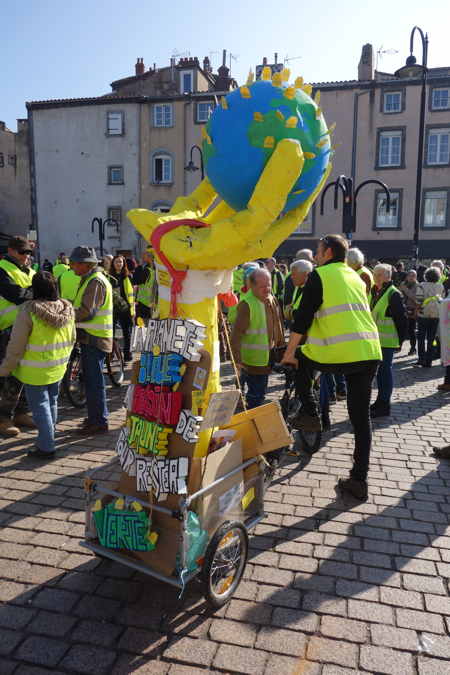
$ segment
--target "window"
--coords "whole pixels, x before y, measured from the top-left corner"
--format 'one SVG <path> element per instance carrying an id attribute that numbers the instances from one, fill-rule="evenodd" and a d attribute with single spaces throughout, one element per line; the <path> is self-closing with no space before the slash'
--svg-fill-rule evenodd
<path id="1" fill-rule="evenodd" d="M 402 134 L 402 130 L 390 130 L 388 131 L 379 131 L 378 144 L 378 168 L 391 167 L 401 167 L 403 161 Z"/>
<path id="2" fill-rule="evenodd" d="M 4 167 L 4 154 L 2 153 L 0 153 L 0 167 Z"/>
<path id="3" fill-rule="evenodd" d="M 158 104 L 153 106 L 153 125 L 156 127 L 169 127 L 173 126 L 173 120 L 172 122 L 173 113 L 171 104 Z"/>
<path id="4" fill-rule="evenodd" d="M 450 129 L 429 129 L 428 133 L 427 152 L 427 165 L 449 165 L 449 147 Z"/>
<path id="5" fill-rule="evenodd" d="M 375 223 L 375 229 L 400 229 L 400 218 L 401 196 L 399 191 L 394 191 L 390 190 L 391 199 L 389 212 L 387 212 L 387 200 L 384 191 L 376 192 Z"/>
<path id="6" fill-rule="evenodd" d="M 423 217 L 423 228 L 445 228 L 447 225 L 447 210 L 448 194 L 447 190 L 430 190 L 424 192 Z"/>
<path id="7" fill-rule="evenodd" d="M 384 98 L 383 113 L 396 113 L 401 112 L 402 108 L 402 92 L 398 91 L 394 92 L 384 92 Z"/>
<path id="8" fill-rule="evenodd" d="M 180 74 L 181 94 L 193 92 L 193 71 L 182 71 Z"/>
<path id="9" fill-rule="evenodd" d="M 8 165 L 14 167 L 16 167 L 16 155 L 8 155 Z"/>
<path id="10" fill-rule="evenodd" d="M 154 183 L 172 183 L 173 181 L 172 157 L 170 155 L 162 153 L 158 153 L 153 155 L 152 164 L 152 174 Z"/>
<path id="11" fill-rule="evenodd" d="M 124 185 L 124 175 L 123 166 L 108 166 L 108 185 Z"/>
<path id="12" fill-rule="evenodd" d="M 107 114 L 107 135 L 109 136 L 124 135 L 124 112 L 116 112 L 108 111 Z"/>
<path id="13" fill-rule="evenodd" d="M 207 122 L 214 108 L 214 104 L 211 102 L 202 102 L 197 104 L 197 122 Z"/>
<path id="14" fill-rule="evenodd" d="M 112 207 L 108 207 L 107 214 L 108 219 L 112 220 L 118 223 L 119 227 L 121 225 L 122 219 L 122 208 L 119 206 L 110 206 Z M 115 229 L 114 225 L 110 224 L 109 223 L 108 228 L 109 229 Z"/>
<path id="15" fill-rule="evenodd" d="M 436 88 L 432 90 L 431 103 L 431 110 L 445 110 L 450 108 L 450 88 Z"/>

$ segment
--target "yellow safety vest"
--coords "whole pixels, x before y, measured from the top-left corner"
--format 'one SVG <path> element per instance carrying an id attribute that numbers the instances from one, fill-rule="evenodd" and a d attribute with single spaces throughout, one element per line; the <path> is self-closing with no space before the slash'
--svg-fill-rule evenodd
<path id="1" fill-rule="evenodd" d="M 133 318 L 135 315 L 135 311 L 134 292 L 133 287 L 131 281 L 129 277 L 125 277 L 123 280 L 124 291 L 126 296 L 126 299 L 130 309 L 130 313 Z"/>
<path id="2" fill-rule="evenodd" d="M 74 341 L 75 328 L 73 320 L 61 327 L 56 328 L 49 325 L 32 313 L 31 317 L 33 326 L 23 355 L 18 365 L 12 373 L 20 382 L 32 385 L 46 385 L 60 381 L 63 377 L 72 349 Z"/>
<path id="3" fill-rule="evenodd" d="M 250 312 L 250 320 L 248 330 L 242 335 L 241 350 L 241 358 L 243 364 L 251 366 L 267 366 L 269 362 L 269 340 L 267 328 L 267 321 L 265 304 L 254 296 L 253 292 L 250 291 L 244 295 L 242 301 L 248 304 Z"/>
<path id="4" fill-rule="evenodd" d="M 382 295 L 372 308 L 372 314 L 378 330 L 381 347 L 390 348 L 397 348 L 400 346 L 398 334 L 392 317 L 385 316 L 389 306 L 389 302 L 392 295 L 399 292 L 393 284 Z"/>
<path id="5" fill-rule="evenodd" d="M 382 359 L 377 329 L 369 308 L 365 284 L 355 276 L 354 272 L 346 263 L 336 262 L 316 268 L 322 282 L 323 302 L 315 315 L 307 336 L 306 342 L 302 349 L 303 354 L 310 359 L 319 363 L 334 364 Z"/>
<path id="6" fill-rule="evenodd" d="M 69 266 L 63 263 L 58 263 L 53 266 L 52 270 L 52 274 L 58 279 L 62 274 L 70 269 Z"/>
<path id="7" fill-rule="evenodd" d="M 0 262 L 0 268 L 4 269 L 15 285 L 19 286 L 22 288 L 27 288 L 31 286 L 32 281 L 35 271 L 31 269 L 27 272 L 24 271 L 16 265 L 5 259 L 1 259 Z M 5 299 L 4 297 L 0 296 L 0 330 L 5 330 L 14 324 L 18 311 L 19 306 Z"/>
<path id="8" fill-rule="evenodd" d="M 66 299 L 73 303 L 77 294 L 81 279 L 72 269 L 69 269 L 59 277 L 58 282 L 60 293 L 61 298 Z"/>
<path id="9" fill-rule="evenodd" d="M 81 305 L 83 294 L 89 282 L 94 279 L 99 279 L 104 285 L 106 289 L 105 299 L 103 305 L 99 308 L 91 319 L 76 323 L 77 328 L 81 328 L 94 337 L 113 338 L 113 307 L 112 288 L 110 283 L 102 273 L 96 270 L 89 275 L 81 284 L 78 290 L 74 303 L 74 308 L 78 309 Z"/>
<path id="10" fill-rule="evenodd" d="M 142 304 L 147 307 L 151 307 L 154 301 L 154 289 L 153 289 L 155 282 L 155 270 L 150 267 L 148 276 L 146 282 L 142 284 L 138 285 L 138 289 L 137 294 L 136 301 Z"/>

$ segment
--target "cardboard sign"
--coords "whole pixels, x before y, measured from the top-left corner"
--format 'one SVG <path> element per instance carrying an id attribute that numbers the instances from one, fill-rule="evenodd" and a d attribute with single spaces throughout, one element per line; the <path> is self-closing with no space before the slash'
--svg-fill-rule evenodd
<path id="1" fill-rule="evenodd" d="M 183 357 L 177 354 L 162 354 L 156 355 L 151 352 L 144 352 L 141 354 L 140 367 L 138 381 L 141 385 L 150 384 L 172 386 L 176 383 L 181 381 L 182 377 L 182 369 Z"/>
<path id="2" fill-rule="evenodd" d="M 124 401 L 124 406 L 127 410 L 127 411 L 131 412 L 134 393 L 134 389 L 135 385 L 134 384 L 130 384 L 127 389 L 126 396 L 125 394 Z"/>
<path id="3" fill-rule="evenodd" d="M 98 537 L 101 545 L 107 548 L 116 549 L 125 549 L 135 551 L 152 551 L 156 546 L 148 539 L 149 528 L 150 524 L 148 514 L 142 511 L 117 510 L 112 502 L 102 509 L 94 512 L 94 516 Z"/>
<path id="4" fill-rule="evenodd" d="M 169 494 L 186 494 L 187 490 L 186 483 L 189 463 L 187 458 L 183 457 L 174 459 L 153 457 L 149 458 L 139 457 L 136 461 L 137 491 L 146 491 L 153 490 L 157 500 L 164 498 Z"/>
<path id="5" fill-rule="evenodd" d="M 130 447 L 135 448 L 139 454 L 167 454 L 168 437 L 172 429 L 154 422 L 149 422 L 143 418 L 132 415 L 126 420 L 129 427 L 128 443 Z"/>
<path id="6" fill-rule="evenodd" d="M 206 334 L 205 327 L 195 320 L 171 319 L 150 319 L 147 328 L 145 346 L 145 351 L 152 352 L 155 346 L 159 348 L 160 353 L 164 353 L 169 352 L 177 354 L 190 361 L 198 361 L 200 357 L 198 350 L 202 345 Z"/>
<path id="7" fill-rule="evenodd" d="M 201 427 L 201 431 L 208 428 L 223 426 L 229 423 L 236 407 L 239 397 L 239 390 L 235 389 L 211 394 Z"/>
<path id="8" fill-rule="evenodd" d="M 190 410 L 181 410 L 178 422 L 175 431 L 176 433 L 181 435 L 184 441 L 191 443 L 196 443 L 198 439 L 198 435 L 203 417 L 194 415 Z"/>
<path id="9" fill-rule="evenodd" d="M 132 331 L 130 349 L 131 351 L 136 353 L 144 350 L 146 334 L 146 330 L 145 326 L 138 326 L 134 325 Z"/>
<path id="10" fill-rule="evenodd" d="M 135 455 L 128 442 L 129 431 L 126 426 L 121 428 L 116 446 L 116 450 L 118 454 L 121 467 L 130 477 L 136 475 Z"/>
<path id="11" fill-rule="evenodd" d="M 179 392 L 172 392 L 169 388 L 151 385 L 144 386 L 140 385 L 135 385 L 132 409 L 132 412 L 144 418 L 149 421 L 154 421 L 164 425 L 168 425 L 175 426 L 178 422 L 182 404 L 182 394 Z"/>

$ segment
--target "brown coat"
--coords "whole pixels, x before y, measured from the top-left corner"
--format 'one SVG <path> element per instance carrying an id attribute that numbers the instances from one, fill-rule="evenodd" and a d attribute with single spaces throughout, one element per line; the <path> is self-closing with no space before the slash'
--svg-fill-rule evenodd
<path id="1" fill-rule="evenodd" d="M 237 364 L 241 364 L 246 371 L 251 374 L 266 374 L 271 372 L 271 366 L 248 366 L 241 361 L 241 345 L 243 336 L 250 326 L 250 312 L 248 304 L 242 299 L 237 308 L 236 320 L 233 326 L 231 338 L 231 346 L 234 358 Z M 284 347 L 285 341 L 279 303 L 273 295 L 270 295 L 268 299 L 265 303 L 268 334 L 269 340 L 269 348 L 280 347 Z"/>

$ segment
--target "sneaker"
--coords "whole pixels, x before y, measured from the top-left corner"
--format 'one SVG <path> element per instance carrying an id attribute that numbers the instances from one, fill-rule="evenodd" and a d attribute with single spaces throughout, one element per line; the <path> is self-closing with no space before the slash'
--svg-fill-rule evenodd
<path id="1" fill-rule="evenodd" d="M 46 460 L 52 459 L 55 457 L 56 453 L 55 451 L 46 452 L 37 447 L 34 447 L 36 448 L 31 449 L 27 452 L 27 456 L 31 458 L 48 459 Z"/>
<path id="2" fill-rule="evenodd" d="M 450 384 L 448 383 L 443 383 L 437 386 L 438 391 L 441 391 L 446 392 L 450 391 Z"/>
<path id="3" fill-rule="evenodd" d="M 381 417 L 390 416 L 390 404 L 389 404 L 381 402 L 378 405 L 373 408 L 371 406 L 370 411 L 370 416 L 372 419 Z"/>
<path id="4" fill-rule="evenodd" d="M 11 420 L 3 417 L 0 421 L 0 435 L 6 438 L 15 437 L 20 434 L 20 429 L 16 426 L 15 426 Z"/>
<path id="5" fill-rule="evenodd" d="M 19 427 L 23 427 L 33 429 L 37 428 L 30 414 L 24 413 L 19 413 L 14 416 L 13 421 L 15 425 Z"/>
<path id="6" fill-rule="evenodd" d="M 322 431 L 325 432 L 330 431 L 331 427 L 331 421 L 329 415 L 324 414 L 323 413 L 321 417 Z"/>
<path id="7" fill-rule="evenodd" d="M 338 401 L 346 400 L 347 398 L 347 394 L 344 390 L 344 392 L 338 392 L 336 393 L 336 397 Z"/>
<path id="8" fill-rule="evenodd" d="M 351 478 L 345 479 L 340 479 L 338 482 L 338 488 L 343 492 L 352 495 L 356 499 L 360 501 L 366 501 L 368 498 L 368 489 L 367 482 L 354 479 L 355 478 Z"/>
<path id="9" fill-rule="evenodd" d="M 96 435 L 106 433 L 108 433 L 109 429 L 108 424 L 85 424 L 75 430 L 78 435 Z"/>
<path id="10" fill-rule="evenodd" d="M 308 432 L 320 432 L 322 429 L 321 418 L 317 415 L 311 415 L 301 410 L 293 419 L 291 423 L 293 428 L 302 430 Z"/>

